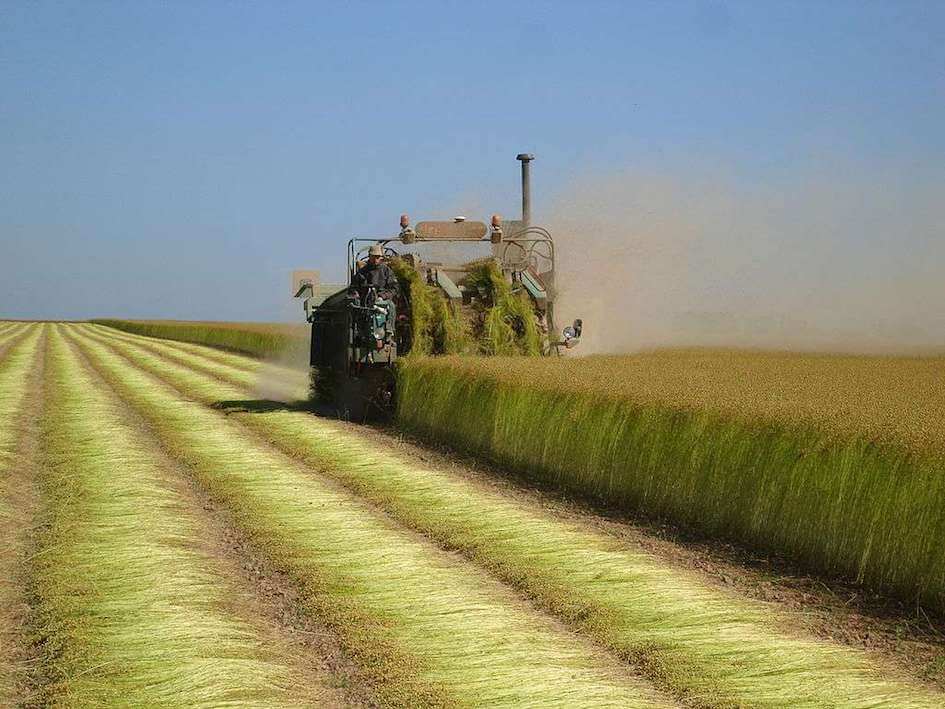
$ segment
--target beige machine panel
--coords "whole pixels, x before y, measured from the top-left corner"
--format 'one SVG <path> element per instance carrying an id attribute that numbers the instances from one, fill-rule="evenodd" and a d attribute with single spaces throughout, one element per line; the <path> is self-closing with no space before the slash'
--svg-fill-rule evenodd
<path id="1" fill-rule="evenodd" d="M 417 223 L 415 228 L 416 238 L 423 240 L 448 239 L 471 240 L 480 240 L 484 238 L 487 232 L 486 224 L 478 221 L 464 221 L 460 222 L 450 221 L 424 221 Z"/>

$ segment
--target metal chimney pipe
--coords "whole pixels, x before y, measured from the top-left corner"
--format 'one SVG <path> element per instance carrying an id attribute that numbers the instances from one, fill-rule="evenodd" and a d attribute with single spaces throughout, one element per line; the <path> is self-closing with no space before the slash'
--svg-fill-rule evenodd
<path id="1" fill-rule="evenodd" d="M 515 158 L 521 162 L 522 192 L 522 220 L 524 227 L 530 226 L 531 220 L 530 178 L 530 162 L 535 159 L 533 154 L 521 153 Z"/>

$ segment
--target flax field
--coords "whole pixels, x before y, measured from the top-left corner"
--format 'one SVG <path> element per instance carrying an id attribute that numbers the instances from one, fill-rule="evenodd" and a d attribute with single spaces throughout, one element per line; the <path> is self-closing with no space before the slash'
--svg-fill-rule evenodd
<path id="1" fill-rule="evenodd" d="M 382 440 L 358 427 L 316 416 L 301 403 L 308 389 L 288 376 L 278 398 L 263 401 L 257 392 L 260 359 L 237 353 L 220 326 L 205 337 L 223 350 L 92 323 L 0 323 L 0 706 L 113 707 L 938 707 L 945 694 L 922 674 L 862 647 L 807 629 L 801 611 L 752 598 L 577 515 L 563 516 L 527 490 L 517 492 Z M 893 412 L 861 400 L 855 416 L 845 415 L 836 390 L 802 417 L 784 418 L 783 392 L 745 402 L 740 393 L 787 367 L 776 361 L 749 366 L 710 407 L 690 354 L 678 354 L 676 388 L 635 388 L 650 366 L 628 361 L 624 377 L 607 377 L 607 361 L 591 360 L 582 380 L 577 360 L 416 358 L 401 370 L 399 425 L 547 477 L 550 481 L 753 543 L 788 548 L 812 562 L 904 592 L 908 573 L 923 581 L 910 592 L 934 600 L 942 569 L 931 540 L 941 521 L 928 498 L 940 494 L 934 417 L 903 420 L 911 379 L 926 366 L 931 386 L 942 363 L 912 362 L 896 381 L 894 361 L 874 376 Z M 806 380 L 796 400 L 812 402 L 823 387 Z M 886 515 L 909 515 L 911 525 L 895 527 Z"/>
<path id="2" fill-rule="evenodd" d="M 599 498 L 612 505 L 668 519 L 707 534 L 786 555 L 811 568 L 945 611 L 945 448 L 945 357 L 864 357 L 716 351 L 668 351 L 630 356 L 527 360 L 521 358 L 423 359 L 401 369 L 398 419 L 403 427 L 488 456 L 502 464 L 534 473 L 553 484 Z"/>

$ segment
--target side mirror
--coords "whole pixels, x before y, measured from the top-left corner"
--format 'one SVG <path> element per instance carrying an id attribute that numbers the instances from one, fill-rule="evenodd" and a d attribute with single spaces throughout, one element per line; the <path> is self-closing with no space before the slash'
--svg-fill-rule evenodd
<path id="1" fill-rule="evenodd" d="M 578 318 L 573 325 L 569 325 L 560 332 L 564 339 L 563 344 L 569 349 L 578 345 L 581 341 L 581 333 L 584 329 L 584 321 Z"/>
<path id="2" fill-rule="evenodd" d="M 563 343 L 566 348 L 572 348 L 579 344 L 583 327 L 583 321 L 580 319 L 576 319 L 571 326 L 565 327 L 562 332 L 563 338 Z"/>

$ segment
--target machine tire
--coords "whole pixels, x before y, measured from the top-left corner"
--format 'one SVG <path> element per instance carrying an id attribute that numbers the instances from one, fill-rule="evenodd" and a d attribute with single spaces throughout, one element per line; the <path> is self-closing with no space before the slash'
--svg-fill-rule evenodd
<path id="1" fill-rule="evenodd" d="M 395 409 L 395 378 L 392 369 L 386 366 L 367 369 L 358 377 L 350 377 L 336 372 L 313 370 L 312 392 L 315 401 L 327 406 L 332 414 L 341 419 L 359 423 L 385 421 L 392 417 Z"/>

